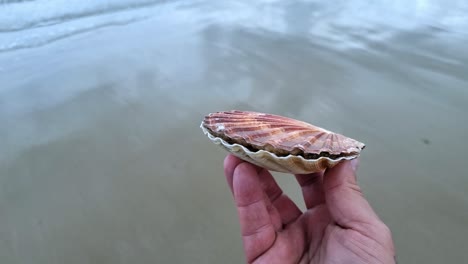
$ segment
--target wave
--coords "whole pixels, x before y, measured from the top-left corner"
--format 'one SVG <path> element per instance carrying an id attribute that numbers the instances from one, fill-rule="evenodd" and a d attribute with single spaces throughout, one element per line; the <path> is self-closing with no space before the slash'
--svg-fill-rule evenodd
<path id="1" fill-rule="evenodd" d="M 338 50 L 361 49 L 373 50 L 371 46 L 397 38 L 417 35 L 419 31 L 431 33 L 426 39 L 448 39 L 456 41 L 461 37 L 465 39 L 468 22 L 468 2 L 461 0 L 441 0 L 418 1 L 409 3 L 403 0 L 397 0 L 389 4 L 382 0 L 374 1 L 362 0 L 327 2 L 303 0 L 293 5 L 285 1 L 275 0 L 241 1 L 215 1 L 193 0 L 189 1 L 145 0 L 40 0 L 29 1 L 11 0 L 4 1 L 0 0 L 0 9 L 0 52 L 41 46 L 60 39 L 104 27 L 123 25 L 160 15 L 160 11 L 169 8 L 168 14 L 174 14 L 174 7 L 181 6 L 199 23 L 207 23 L 242 27 L 243 28 L 262 29 L 280 34 L 296 34 L 308 38 L 315 43 L 326 46 L 332 45 Z"/>
<path id="2" fill-rule="evenodd" d="M 35 0 L 0 0 L 0 4 L 6 4 L 19 3 L 24 2 L 37 1 Z"/>
<path id="3" fill-rule="evenodd" d="M 131 18 L 123 20 L 106 22 L 95 25 L 91 25 L 80 28 L 72 29 L 61 31 L 51 34 L 46 38 L 35 35 L 28 36 L 24 38 L 19 41 L 15 41 L 0 47 L 0 53 L 10 51 L 22 49 L 39 47 L 61 39 L 95 30 L 97 29 L 114 26 L 118 26 L 127 25 L 139 21 L 144 20 L 144 18 Z"/>
<path id="4" fill-rule="evenodd" d="M 3 26 L 3 32 L 0 32 L 0 53 L 23 49 L 39 47 L 69 37 L 102 28 L 116 26 L 122 26 L 141 21 L 159 15 L 167 9 L 165 4 L 161 4 L 155 5 L 156 1 L 148 2 L 141 1 L 125 8 L 117 8 L 115 0 L 114 6 L 105 8 L 100 5 L 87 5 L 86 13 L 83 9 L 79 10 L 74 7 L 70 7 L 70 11 L 76 12 L 66 16 L 64 12 L 60 12 L 56 9 L 54 16 L 50 15 L 48 19 L 38 19 L 28 18 L 27 22 L 24 20 L 18 23 L 14 26 L 10 26 L 7 32 Z M 5 17 L 0 17 L 0 23 L 6 21 Z M 48 15 L 42 14 L 43 18 Z M 120 4 L 125 2 L 120 0 Z M 159 4 L 164 1 L 158 1 Z M 16 30 L 11 29 L 16 28 Z"/>
<path id="5" fill-rule="evenodd" d="M 17 0 L 0 0 L 0 13 L 3 13 L 0 17 L 0 32 L 10 32 L 17 31 L 61 23 L 80 18 L 134 9 L 156 5 L 167 1 L 163 0 L 102 0 L 98 1 L 70 0 L 49 0 L 45 1 L 35 0 L 36 1 L 29 0 L 25 1 Z"/>

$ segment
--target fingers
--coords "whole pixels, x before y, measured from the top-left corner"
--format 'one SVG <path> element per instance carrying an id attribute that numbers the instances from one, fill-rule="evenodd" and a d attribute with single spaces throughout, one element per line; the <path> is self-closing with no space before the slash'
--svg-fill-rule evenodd
<path id="1" fill-rule="evenodd" d="M 224 173 L 227 181 L 230 188 L 231 192 L 233 192 L 233 177 L 235 168 L 241 163 L 245 162 L 245 161 L 233 155 L 230 154 L 225 158 L 224 163 Z M 251 164 L 250 165 L 256 168 L 257 173 L 261 171 L 263 169 L 255 165 Z"/>
<path id="2" fill-rule="evenodd" d="M 297 219 L 302 213 L 295 203 L 286 195 L 283 192 L 269 171 L 264 168 L 259 174 L 259 179 L 261 183 L 263 189 L 272 205 L 277 211 L 283 225 L 287 225 Z"/>
<path id="3" fill-rule="evenodd" d="M 246 255 L 249 262 L 265 252 L 273 245 L 278 231 L 282 230 L 283 226 L 297 219 L 301 214 L 301 212 L 291 199 L 285 195 L 268 170 L 262 169 L 247 162 L 241 160 L 236 157 L 230 155 L 226 157 L 224 164 L 225 175 L 234 197 L 237 208 Z"/>
<path id="4" fill-rule="evenodd" d="M 295 203 L 286 195 L 282 191 L 269 171 L 258 167 L 259 166 L 251 165 L 256 168 L 261 186 L 266 195 L 265 200 L 267 208 L 271 215 L 272 221 L 277 231 L 283 226 L 281 225 L 286 225 L 297 219 L 302 213 Z M 236 167 L 244 161 L 232 155 L 228 155 L 225 159 L 224 164 L 224 170 L 229 185 L 232 192 L 233 188 L 233 174 Z M 279 220 L 276 219 L 279 213 Z"/>
<path id="5" fill-rule="evenodd" d="M 357 159 L 350 161 L 343 161 L 331 169 L 327 170 L 323 178 L 323 185 L 327 206 L 332 217 L 337 224 L 345 228 L 354 228 L 358 225 L 375 222 L 378 218 L 365 198 L 364 198 L 360 188 L 357 184 L 356 179 L 356 171 L 358 163 Z"/>
<path id="6" fill-rule="evenodd" d="M 246 162 L 240 162 L 235 168 L 233 174 L 233 191 L 238 213 L 243 240 L 244 248 L 248 262 L 253 260 L 272 246 L 276 238 L 276 231 L 269 214 L 266 203 L 266 195 L 263 190 L 256 171 L 255 167 Z"/>
<path id="7" fill-rule="evenodd" d="M 233 177 L 234 171 L 238 164 L 242 163 L 243 161 L 235 156 L 233 155 L 229 155 L 225 158 L 224 163 L 224 173 L 226 177 L 226 179 L 230 188 L 231 192 L 233 192 Z"/>
<path id="8" fill-rule="evenodd" d="M 295 175 L 296 179 L 301 187 L 304 200 L 307 210 L 325 202 L 325 198 L 323 190 L 323 172 L 317 172 L 319 173 L 305 174 L 299 174 Z"/>

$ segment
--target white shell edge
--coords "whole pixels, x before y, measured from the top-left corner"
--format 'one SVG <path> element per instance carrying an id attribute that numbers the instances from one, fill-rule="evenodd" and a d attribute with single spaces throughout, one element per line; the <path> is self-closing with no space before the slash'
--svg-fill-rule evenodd
<path id="1" fill-rule="evenodd" d="M 308 167 L 318 167 L 316 166 L 324 161 L 328 164 L 328 167 L 332 167 L 344 160 L 351 160 L 357 158 L 360 154 L 345 157 L 341 157 L 337 159 L 331 159 L 327 157 L 322 157 L 314 160 L 310 159 L 306 159 L 302 156 L 290 155 L 282 157 L 278 157 L 276 154 L 263 150 L 259 150 L 254 152 L 239 144 L 230 144 L 221 138 L 214 136 L 204 127 L 202 122 L 200 126 L 203 132 L 211 141 L 227 150 L 236 156 L 244 160 L 269 170 L 286 173 L 299 174 L 307 174 L 317 172 L 317 170 L 306 171 L 300 168 L 291 168 L 290 164 L 293 164 L 290 159 L 300 159 L 302 163 L 311 165 Z"/>

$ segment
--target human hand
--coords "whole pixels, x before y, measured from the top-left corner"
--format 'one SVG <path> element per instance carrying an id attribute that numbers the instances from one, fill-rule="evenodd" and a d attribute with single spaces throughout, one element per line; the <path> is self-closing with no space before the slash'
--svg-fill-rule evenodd
<path id="1" fill-rule="evenodd" d="M 390 230 L 378 217 L 364 197 L 356 181 L 356 171 L 358 160 L 344 161 L 324 172 L 295 176 L 301 188 L 307 210 L 303 213 L 290 198 L 284 194 L 268 170 L 255 166 L 232 155 L 228 155 L 224 162 L 224 172 L 234 197 L 237 208 L 246 259 L 247 263 L 395 263 L 394 256 L 394 248 Z"/>

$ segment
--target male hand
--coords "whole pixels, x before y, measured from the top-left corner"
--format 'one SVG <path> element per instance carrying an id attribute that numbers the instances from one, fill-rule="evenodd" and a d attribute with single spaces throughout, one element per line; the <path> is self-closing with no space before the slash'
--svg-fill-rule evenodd
<path id="1" fill-rule="evenodd" d="M 233 194 L 238 213 L 246 259 L 248 263 L 389 263 L 395 263 L 394 256 L 394 248 L 390 230 L 378 217 L 364 197 L 356 181 L 356 174 L 357 160 L 341 162 L 333 168 L 324 172 L 305 175 L 295 175 L 301 188 L 307 210 L 303 213 L 290 198 L 284 194 L 268 170 L 255 166 L 232 155 L 228 155 L 224 163 L 224 169 L 227 180 Z"/>

